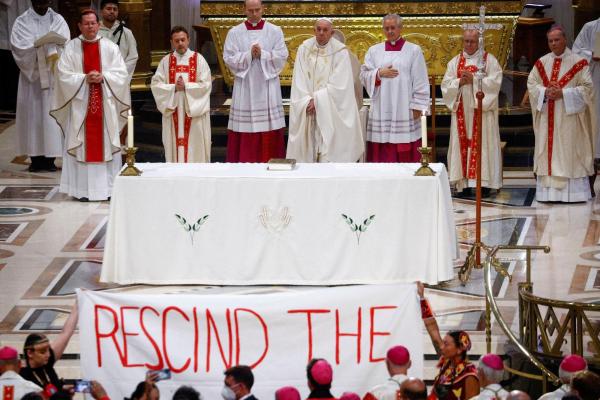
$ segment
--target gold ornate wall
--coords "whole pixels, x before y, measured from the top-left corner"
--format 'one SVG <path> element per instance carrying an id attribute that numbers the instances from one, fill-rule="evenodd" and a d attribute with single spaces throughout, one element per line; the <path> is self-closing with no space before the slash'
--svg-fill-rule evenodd
<path id="1" fill-rule="evenodd" d="M 403 27 L 402 36 L 407 40 L 421 46 L 428 66 L 429 74 L 436 76 L 436 80 L 440 81 L 446 69 L 446 64 L 461 50 L 462 28 L 463 23 L 478 23 L 478 18 L 474 16 L 460 15 L 456 16 L 415 16 L 403 17 Z M 347 46 L 363 61 L 365 53 L 369 47 L 384 40 L 381 24 L 381 17 L 362 16 L 360 17 L 335 17 L 335 27 L 344 33 Z M 282 85 L 290 85 L 294 61 L 297 49 L 302 42 L 313 35 L 313 26 L 315 18 L 274 17 L 266 19 L 282 28 L 290 56 L 287 64 L 280 76 Z M 497 57 L 503 68 L 508 60 L 517 19 L 514 15 L 487 16 L 486 22 L 501 25 L 502 29 L 496 30 L 488 30 L 485 35 L 486 49 Z M 217 49 L 219 64 L 227 85 L 233 85 L 233 76 L 230 71 L 224 64 L 222 55 L 224 42 L 229 29 L 243 21 L 241 17 L 235 18 L 209 17 L 207 22 Z"/>

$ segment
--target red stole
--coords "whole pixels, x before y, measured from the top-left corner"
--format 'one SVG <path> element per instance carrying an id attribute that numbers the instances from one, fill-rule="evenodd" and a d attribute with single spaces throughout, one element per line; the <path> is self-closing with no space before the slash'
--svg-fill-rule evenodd
<path id="1" fill-rule="evenodd" d="M 103 95 L 102 88 L 100 83 L 89 84 L 89 94 L 87 110 L 85 121 L 85 162 L 104 162 L 103 145 Z M 86 74 L 92 71 L 102 72 L 100 48 L 100 40 L 92 42 L 82 41 L 83 59 L 83 72 Z"/>
<path id="2" fill-rule="evenodd" d="M 462 94 L 457 109 L 457 126 L 460 150 L 462 170 L 463 177 L 470 179 L 476 179 L 477 141 L 478 134 L 477 126 L 477 121 L 479 110 L 475 109 L 472 122 L 472 131 L 471 140 L 468 139 L 462 98 Z M 462 51 L 459 57 L 457 72 L 457 77 L 461 78 L 463 72 L 467 71 L 474 74 L 479 69 L 474 65 L 466 66 L 466 60 Z M 487 51 L 484 55 L 484 62 L 487 62 Z M 467 158 L 469 158 L 468 162 L 467 164 Z M 469 155 L 469 149 L 471 150 Z"/>
<path id="3" fill-rule="evenodd" d="M 176 84 L 176 73 L 188 73 L 188 82 L 196 82 L 197 64 L 197 53 L 195 52 L 189 59 L 189 65 L 178 65 L 175 55 L 172 53 L 169 59 L 169 84 Z M 176 142 L 176 147 L 184 146 L 184 162 L 187 162 L 188 156 L 188 146 L 191 123 L 192 118 L 185 114 L 184 121 L 184 133 L 183 138 L 179 138 L 178 131 L 179 127 L 178 122 L 178 109 L 176 108 L 173 114 L 174 131 Z M 176 160 L 179 162 L 182 160 Z"/>
<path id="4" fill-rule="evenodd" d="M 587 60 L 583 59 L 578 62 L 568 71 L 564 74 L 562 78 L 558 79 L 562 61 L 562 58 L 555 58 L 552 66 L 551 77 L 549 80 L 540 58 L 536 61 L 535 66 L 542 79 L 544 87 L 549 88 L 550 84 L 557 83 L 561 89 L 569 83 L 575 75 L 588 65 Z M 555 100 L 548 99 L 547 103 L 548 109 L 548 176 L 552 175 L 551 171 L 553 147 L 554 122 L 555 108 Z"/>
<path id="5" fill-rule="evenodd" d="M 8 385 L 3 387 L 2 400 L 15 400 L 14 395 L 14 386 L 10 385 L 9 387 Z"/>

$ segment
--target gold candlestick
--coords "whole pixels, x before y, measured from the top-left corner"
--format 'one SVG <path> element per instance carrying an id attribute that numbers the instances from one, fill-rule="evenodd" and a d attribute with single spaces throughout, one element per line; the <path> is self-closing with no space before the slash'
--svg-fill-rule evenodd
<path id="1" fill-rule="evenodd" d="M 127 167 L 119 174 L 122 176 L 140 176 L 143 172 L 136 167 L 135 166 L 135 154 L 138 149 L 137 147 L 125 147 L 126 155 L 126 161 Z"/>
<path id="2" fill-rule="evenodd" d="M 417 176 L 435 176 L 436 173 L 429 166 L 429 156 L 431 153 L 431 147 L 421 147 L 417 149 L 421 154 L 421 167 L 418 168 L 414 175 Z"/>

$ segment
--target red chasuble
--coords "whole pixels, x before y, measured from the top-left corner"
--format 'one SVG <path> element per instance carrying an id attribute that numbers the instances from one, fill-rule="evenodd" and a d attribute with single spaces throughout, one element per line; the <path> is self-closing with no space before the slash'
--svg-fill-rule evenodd
<path id="1" fill-rule="evenodd" d="M 100 83 L 89 84 L 89 94 L 87 110 L 85 121 L 85 162 L 104 162 L 103 145 L 103 95 L 102 88 Z M 86 74 L 93 71 L 102 72 L 100 49 L 100 40 L 92 42 L 82 41 L 83 59 L 83 72 Z"/>

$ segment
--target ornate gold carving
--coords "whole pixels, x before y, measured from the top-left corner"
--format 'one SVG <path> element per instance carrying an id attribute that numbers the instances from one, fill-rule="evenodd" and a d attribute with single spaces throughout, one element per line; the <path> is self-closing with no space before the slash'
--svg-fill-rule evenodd
<path id="1" fill-rule="evenodd" d="M 328 15 L 332 16 L 349 15 L 375 15 L 382 16 L 389 13 L 397 13 L 401 15 L 468 15 L 473 14 L 478 15 L 481 1 L 468 1 L 458 2 L 454 1 L 440 2 L 394 2 L 390 1 L 384 2 L 318 2 L 306 1 L 290 2 L 282 1 L 264 2 L 266 14 L 275 16 L 290 15 Z M 239 15 L 243 12 L 240 3 L 227 1 L 202 1 L 201 6 L 201 13 L 202 17 Z M 486 14 L 519 14 L 521 10 L 521 0 L 506 0 L 502 1 L 486 2 Z"/>
<path id="2" fill-rule="evenodd" d="M 479 20 L 474 16 L 454 16 L 450 17 L 403 17 L 403 38 L 420 45 L 423 50 L 429 74 L 434 75 L 438 84 L 445 73 L 447 63 L 460 52 L 462 45 L 462 24 L 467 23 L 475 23 Z M 369 47 L 384 40 L 380 17 L 335 17 L 335 27 L 344 33 L 347 46 L 362 62 Z M 282 28 L 290 55 L 288 63 L 280 75 L 282 85 L 290 85 L 296 51 L 301 43 L 313 35 L 314 18 L 275 17 L 267 19 Z M 504 68 L 508 59 L 517 18 L 516 16 L 487 16 L 486 22 L 500 24 L 503 29 L 486 31 L 486 50 L 495 55 Z M 220 18 L 212 17 L 207 20 L 217 50 L 219 62 L 226 84 L 233 85 L 233 76 L 224 63 L 222 55 L 225 38 L 230 28 L 242 22 L 242 18 Z"/>

